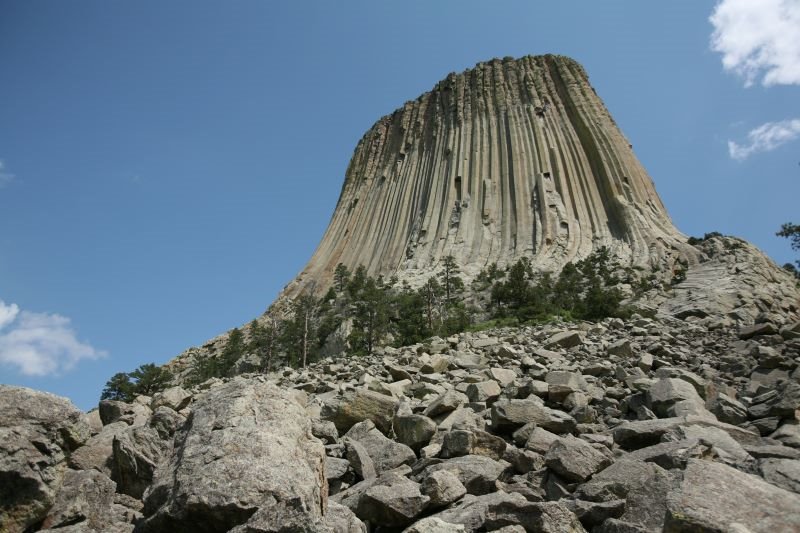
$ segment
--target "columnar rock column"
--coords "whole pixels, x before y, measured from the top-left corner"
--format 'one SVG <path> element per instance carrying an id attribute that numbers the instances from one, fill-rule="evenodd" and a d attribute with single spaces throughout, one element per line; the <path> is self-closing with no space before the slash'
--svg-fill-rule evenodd
<path id="1" fill-rule="evenodd" d="M 430 91 L 378 121 L 361 139 L 351 160 L 332 220 L 312 259 L 283 295 L 292 298 L 311 286 L 316 293 L 329 287 L 337 263 L 353 268 L 363 264 L 371 275 L 397 275 L 412 282 L 423 279 L 446 255 L 454 255 L 468 279 L 490 263 L 507 264 L 523 256 L 531 257 L 536 268 L 556 271 L 568 261 L 585 256 L 605 245 L 624 261 L 647 267 L 658 267 L 670 249 L 686 248 L 685 239 L 673 226 L 651 180 L 591 85 L 583 68 L 570 58 L 549 55 L 488 61 L 460 74 L 451 74 Z"/>

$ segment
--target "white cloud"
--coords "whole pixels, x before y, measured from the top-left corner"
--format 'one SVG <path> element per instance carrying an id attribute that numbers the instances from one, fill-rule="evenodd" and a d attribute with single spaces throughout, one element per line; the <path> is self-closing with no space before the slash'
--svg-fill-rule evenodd
<path id="1" fill-rule="evenodd" d="M 22 374 L 32 376 L 54 375 L 70 369 L 81 359 L 96 359 L 104 357 L 106 353 L 78 340 L 75 332 L 70 326 L 70 319 L 57 314 L 38 313 L 21 310 L 16 304 L 6 304 L 0 299 L 0 363 L 16 367 Z"/>
<path id="2" fill-rule="evenodd" d="M 711 42 L 712 50 L 722 53 L 723 67 L 743 77 L 748 87 L 760 78 L 764 86 L 783 84 L 800 84 L 800 0 L 722 0 L 716 6 L 709 20 L 714 27 Z"/>
<path id="3" fill-rule="evenodd" d="M 768 122 L 750 131 L 747 136 L 747 141 L 743 146 L 732 141 L 728 142 L 729 151 L 731 158 L 738 160 L 743 160 L 754 154 L 773 150 L 787 143 L 800 137 L 800 119 L 795 119 L 776 122 Z"/>
<path id="4" fill-rule="evenodd" d="M 15 176 L 7 171 L 4 161 L 0 160 L 0 188 L 2 188 L 13 180 Z"/>

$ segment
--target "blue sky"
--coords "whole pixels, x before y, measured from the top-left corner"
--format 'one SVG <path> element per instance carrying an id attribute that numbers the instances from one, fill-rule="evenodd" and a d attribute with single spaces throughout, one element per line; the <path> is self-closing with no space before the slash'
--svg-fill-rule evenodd
<path id="1" fill-rule="evenodd" d="M 374 121 L 427 90 L 447 74 L 495 57 L 559 52 L 579 60 L 652 177 L 677 226 L 688 235 L 719 231 L 751 240 L 781 264 L 796 259 L 786 241 L 773 235 L 783 221 L 800 221 L 800 4 L 797 0 L 656 2 L 621 0 L 613 2 L 449 1 L 345 2 L 73 1 L 0 0 L 0 382 L 35 387 L 71 397 L 82 409 L 93 407 L 108 376 L 150 362 L 162 363 L 187 348 L 258 316 L 307 261 L 328 223 L 355 143 Z"/>

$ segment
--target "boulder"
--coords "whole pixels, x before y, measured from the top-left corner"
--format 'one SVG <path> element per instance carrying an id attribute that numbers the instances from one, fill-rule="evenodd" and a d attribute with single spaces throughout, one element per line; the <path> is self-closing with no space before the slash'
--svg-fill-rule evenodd
<path id="1" fill-rule="evenodd" d="M 613 462 L 610 458 L 593 447 L 585 441 L 569 435 L 555 441 L 550 447 L 545 456 L 545 464 L 560 477 L 569 482 L 584 482 L 594 474 L 604 469 Z"/>
<path id="2" fill-rule="evenodd" d="M 627 339 L 620 339 L 610 344 L 606 350 L 609 355 L 624 357 L 630 357 L 634 354 L 631 341 Z"/>
<path id="3" fill-rule="evenodd" d="M 374 463 L 364 446 L 360 442 L 348 438 L 344 440 L 347 460 L 354 472 L 364 480 L 374 479 L 376 476 L 376 471 Z"/>
<path id="4" fill-rule="evenodd" d="M 677 403 L 687 400 L 694 404 L 701 410 L 705 410 L 705 403 L 692 385 L 685 380 L 674 378 L 666 378 L 658 381 L 651 386 L 647 391 L 647 396 L 648 406 L 661 418 L 677 415 L 672 409 Z"/>
<path id="5" fill-rule="evenodd" d="M 163 440 L 155 429 L 148 426 L 133 426 L 113 436 L 112 445 L 112 456 L 111 479 L 117 483 L 117 491 L 141 500 L 146 489 L 152 483 L 157 464 L 170 452 L 171 443 Z"/>
<path id="6" fill-rule="evenodd" d="M 401 475 L 396 474 L 382 477 L 380 481 L 366 490 L 359 500 L 357 514 L 360 519 L 366 521 L 375 526 L 402 527 L 411 523 L 426 507 L 430 498 L 420 492 L 420 485 Z"/>
<path id="7" fill-rule="evenodd" d="M 469 401 L 466 395 L 453 389 L 448 389 L 429 404 L 423 413 L 426 416 L 431 417 L 435 417 L 439 415 L 453 411 L 461 405 Z"/>
<path id="8" fill-rule="evenodd" d="M 447 506 L 458 500 L 466 494 L 467 490 L 455 474 L 447 470 L 440 470 L 433 472 L 422 481 L 421 486 L 421 492 L 430 498 L 429 507 L 433 509 Z"/>
<path id="9" fill-rule="evenodd" d="M 546 375 L 545 380 L 548 384 L 548 398 L 551 402 L 562 403 L 569 395 L 586 387 L 586 383 L 581 374 L 565 371 L 552 371 Z"/>
<path id="10" fill-rule="evenodd" d="M 489 506 L 486 513 L 486 519 L 484 524 L 488 531 L 496 531 L 503 527 L 520 526 L 526 531 L 546 533 L 576 533 L 585 532 L 577 516 L 566 506 L 560 502 L 533 502 L 514 500 L 500 502 Z"/>
<path id="11" fill-rule="evenodd" d="M 759 461 L 759 465 L 762 476 L 765 480 L 774 485 L 795 493 L 800 493 L 800 461 L 791 459 L 770 458 Z"/>
<path id="12" fill-rule="evenodd" d="M 413 450 L 418 451 L 424 446 L 428 444 L 432 436 L 436 433 L 437 427 L 436 423 L 428 417 L 423 415 L 398 412 L 393 421 L 393 430 L 396 437 L 399 442 L 409 447 Z"/>
<path id="13" fill-rule="evenodd" d="M 555 347 L 570 348 L 583 344 L 583 337 L 581 332 L 577 331 L 565 331 L 553 335 L 544 342 L 545 348 L 551 348 Z"/>
<path id="14" fill-rule="evenodd" d="M 779 531 L 800 531 L 800 496 L 772 485 L 755 476 L 743 473 L 726 465 L 703 460 L 693 459 L 688 463 L 679 487 L 670 493 L 667 499 L 667 510 L 664 532 L 694 531 L 698 532 L 739 531 L 773 533 Z"/>
<path id="15" fill-rule="evenodd" d="M 196 398 L 189 422 L 175 436 L 175 453 L 157 470 L 154 482 L 145 496 L 144 521 L 137 526 L 142 533 L 169 530 L 228 530 L 241 525 L 253 524 L 249 531 L 275 531 L 274 523 L 288 529 L 293 524 L 305 524 L 306 531 L 316 531 L 311 525 L 322 523 L 327 504 L 327 485 L 324 474 L 325 454 L 323 444 L 312 436 L 311 423 L 304 410 L 288 393 L 265 381 L 238 377 L 213 388 Z M 273 525 L 273 529 L 256 529 L 265 523 Z"/>
<path id="16" fill-rule="evenodd" d="M 53 506 L 42 524 L 42 528 L 47 529 L 51 528 L 55 529 L 80 524 L 81 527 L 89 528 L 99 531 L 103 531 L 111 529 L 109 522 L 114 501 L 115 483 L 104 474 L 94 470 L 82 471 L 69 470 L 65 475 L 63 483 L 57 495 Z"/>
<path id="17" fill-rule="evenodd" d="M 416 456 L 412 449 L 405 445 L 388 438 L 376 428 L 372 421 L 366 420 L 355 425 L 345 434 L 345 438 L 355 441 L 362 445 L 374 464 L 375 470 L 378 475 L 404 464 L 410 464 L 416 460 Z"/>
<path id="18" fill-rule="evenodd" d="M 667 495 L 677 484 L 676 475 L 652 463 L 648 463 L 622 458 L 595 475 L 587 482 L 579 486 L 575 492 L 575 499 L 593 502 L 615 502 L 622 499 L 626 501 L 625 511 L 619 518 L 632 528 L 611 531 L 635 531 L 638 527 L 645 531 L 661 531 L 664 523 Z"/>
<path id="19" fill-rule="evenodd" d="M 502 391 L 498 383 L 493 380 L 490 380 L 481 382 L 469 384 L 466 390 L 466 395 L 471 402 L 492 402 L 498 398 Z"/>
<path id="20" fill-rule="evenodd" d="M 162 406 L 168 407 L 175 411 L 180 411 L 189 405 L 192 399 L 192 394 L 181 387 L 177 386 L 168 388 L 153 395 L 150 405 L 150 408 L 154 411 Z"/>
<path id="21" fill-rule="evenodd" d="M 499 491 L 477 496 L 468 494 L 449 508 L 432 516 L 445 523 L 463 527 L 467 532 L 486 531 L 485 526 L 488 510 L 506 502 L 522 506 L 526 501 L 524 497 L 517 493 L 509 493 Z M 455 527 L 452 531 L 458 531 Z"/>
<path id="22" fill-rule="evenodd" d="M 87 440 L 85 444 L 76 450 L 69 456 L 68 461 L 69 467 L 78 470 L 86 470 L 93 469 L 103 473 L 110 477 L 112 473 L 113 461 L 113 441 L 116 436 L 127 431 L 130 426 L 126 422 L 118 421 L 102 427 L 101 431 Z"/>
<path id="23" fill-rule="evenodd" d="M 416 478 L 423 479 L 436 471 L 445 470 L 455 474 L 470 494 L 479 495 L 490 493 L 496 490 L 495 482 L 506 474 L 510 472 L 510 464 L 504 461 L 497 461 L 486 456 L 468 455 L 450 459 L 446 461 L 428 466 Z"/>
<path id="24" fill-rule="evenodd" d="M 660 419 L 626 422 L 614 428 L 612 433 L 615 442 L 625 449 L 630 450 L 641 448 L 659 443 L 663 435 L 677 427 L 684 426 L 715 427 L 721 429 L 742 445 L 753 445 L 760 444 L 761 439 L 759 435 L 751 431 L 704 417 L 694 416 L 685 416 Z"/>
<path id="25" fill-rule="evenodd" d="M 354 391 L 350 391 L 341 396 L 326 403 L 323 407 L 321 413 L 322 420 L 332 421 L 340 432 L 345 432 L 356 423 L 366 420 L 370 420 L 385 434 L 391 433 L 392 421 L 398 401 L 390 396 L 367 390 L 360 389 Z"/>
<path id="26" fill-rule="evenodd" d="M 465 527 L 460 524 L 454 524 L 446 522 L 436 517 L 428 517 L 416 522 L 401 532 L 404 533 L 462 533 L 466 531 Z"/>
<path id="27" fill-rule="evenodd" d="M 20 532 L 42 521 L 54 502 L 66 468 L 66 457 L 89 438 L 91 431 L 84 419 L 83 413 L 64 398 L 26 388 L 0 385 L 0 531 Z"/>
<path id="28" fill-rule="evenodd" d="M 576 429 L 577 423 L 574 418 L 562 411 L 549 408 L 541 404 L 540 400 L 527 399 L 521 400 L 515 399 L 513 400 L 500 400 L 493 405 L 491 411 L 492 429 L 498 432 L 512 431 L 529 423 L 533 423 L 537 426 L 557 434 L 570 433 Z"/>
<path id="29" fill-rule="evenodd" d="M 558 435 L 546 430 L 541 427 L 535 427 L 531 433 L 525 444 L 525 448 L 540 454 L 546 454 L 553 443 L 559 439 Z"/>
<path id="30" fill-rule="evenodd" d="M 130 425 L 144 425 L 152 412 L 149 407 L 138 402 L 125 402 L 113 400 L 102 400 L 99 404 L 98 409 L 101 420 L 104 425 L 119 421 L 123 421 Z"/>

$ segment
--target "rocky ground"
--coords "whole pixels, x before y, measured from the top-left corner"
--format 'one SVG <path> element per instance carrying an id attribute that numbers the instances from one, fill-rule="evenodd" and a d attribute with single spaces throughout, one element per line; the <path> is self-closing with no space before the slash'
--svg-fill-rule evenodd
<path id="1" fill-rule="evenodd" d="M 610 319 L 598 324 L 556 324 L 464 334 L 399 349 L 387 348 L 371 357 L 327 360 L 303 370 L 208 381 L 192 391 L 177 387 L 129 403 L 106 401 L 86 415 L 61 398 L 27 389 L 0 385 L 0 531 L 158 531 L 315 532 L 403 531 L 421 533 L 465 531 L 626 532 L 665 531 L 800 531 L 800 323 L 781 323 L 775 317 L 761 316 L 755 325 L 742 330 L 674 319 Z"/>

